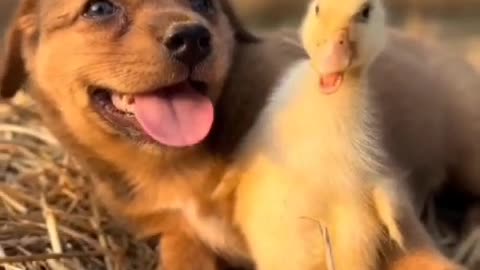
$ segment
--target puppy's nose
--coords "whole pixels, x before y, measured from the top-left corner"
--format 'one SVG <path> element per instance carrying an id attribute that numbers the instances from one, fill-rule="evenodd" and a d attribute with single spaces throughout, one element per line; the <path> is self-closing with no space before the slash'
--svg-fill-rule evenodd
<path id="1" fill-rule="evenodd" d="M 179 61 L 192 68 L 206 58 L 211 53 L 211 36 L 208 29 L 200 25 L 189 25 L 185 26 L 177 27 L 170 36 L 165 39 L 164 44 L 170 52 L 173 57 Z"/>

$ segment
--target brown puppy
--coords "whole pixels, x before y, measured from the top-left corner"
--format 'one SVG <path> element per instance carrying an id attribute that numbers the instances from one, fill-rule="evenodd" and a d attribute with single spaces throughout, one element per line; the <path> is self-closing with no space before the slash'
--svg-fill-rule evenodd
<path id="1" fill-rule="evenodd" d="M 183 0 L 127 0 L 123 1 L 91 0 L 24 0 L 21 5 L 8 35 L 0 77 L 2 97 L 12 97 L 27 76 L 28 80 L 26 87 L 40 104 L 45 122 L 50 129 L 96 178 L 95 187 L 100 198 L 116 217 L 125 222 L 137 235 L 145 237 L 162 234 L 162 261 L 165 269 L 216 269 L 215 253 L 224 255 L 234 263 L 242 264 L 246 255 L 241 242 L 227 221 L 230 215 L 228 203 L 215 204 L 208 199 L 221 174 L 230 150 L 251 124 L 281 70 L 292 60 L 303 54 L 301 50 L 290 49 L 296 45 L 275 37 L 260 42 L 244 31 L 232 13 L 227 1 Z M 218 108 L 213 126 L 213 108 L 223 91 L 227 106 Z M 236 127 L 218 135 L 232 121 L 236 121 Z M 257 62 L 258 72 L 251 68 L 251 62 Z M 211 140 L 205 138 L 210 131 Z M 229 99 L 241 102 L 232 104 Z M 244 112 L 238 116 L 239 108 Z"/>

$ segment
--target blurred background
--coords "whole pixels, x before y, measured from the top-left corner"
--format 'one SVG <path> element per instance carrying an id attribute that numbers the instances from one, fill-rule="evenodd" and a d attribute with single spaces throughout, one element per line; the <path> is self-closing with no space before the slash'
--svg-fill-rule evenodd
<path id="1" fill-rule="evenodd" d="M 416 37 L 440 43 L 455 52 L 466 57 L 480 70 L 480 0 L 384 0 L 390 16 L 389 20 L 392 26 L 404 29 Z M 279 26 L 297 26 L 309 0 L 233 0 L 237 10 L 247 23 L 254 27 L 265 28 L 271 28 Z"/>
<path id="2" fill-rule="evenodd" d="M 19 0 L 0 0 L 0 32 L 4 31 L 5 25 L 12 14 L 15 7 Z"/>
<path id="3" fill-rule="evenodd" d="M 0 264 L 0 269 L 42 270 L 73 269 L 87 270 L 94 269 L 154 269 L 156 252 L 153 244 L 135 241 L 93 203 L 87 179 L 60 147 L 50 139 L 37 114 L 35 105 L 27 95 L 18 95 L 12 102 L 0 101 L 0 255 L 17 256 L 10 264 Z M 480 0 L 384 0 L 390 15 L 391 26 L 402 29 L 415 37 L 441 45 L 470 61 L 480 72 Z M 430 231 L 445 253 L 473 269 L 480 269 L 480 227 L 474 227 L 462 233 L 457 230 L 465 225 L 457 223 L 452 227 L 450 222 L 444 223 L 436 212 L 436 207 L 432 204 L 425 221 Z M 241 17 L 251 28 L 267 30 L 282 26 L 297 26 L 309 0 L 231 0 Z M 19 0 L 0 0 L 0 34 L 4 32 L 6 24 Z M 64 254 L 76 253 L 59 261 L 45 260 L 45 255 L 32 259 L 32 254 L 49 254 L 52 246 L 63 247 Z M 480 224 L 480 203 L 476 202 L 476 220 L 475 224 Z M 458 211 L 448 212 L 442 210 L 449 220 L 459 215 Z M 458 200 L 447 200 L 447 205 L 436 205 L 439 209 L 448 208 Z M 51 231 L 58 233 L 59 237 L 52 237 Z"/>
<path id="4" fill-rule="evenodd" d="M 390 21 L 393 26 L 402 28 L 421 38 L 435 39 L 439 42 L 466 57 L 480 69 L 480 0 L 384 0 L 390 15 Z M 298 25 L 299 19 L 304 11 L 308 0 L 231 0 L 244 21 L 253 27 L 260 28 L 270 28 L 283 25 L 294 26 Z M 12 9 L 19 0 L 0 0 L 0 33 L 4 30 L 4 25 L 12 13 Z"/>
<path id="5" fill-rule="evenodd" d="M 434 39 L 451 49 L 468 58 L 480 70 L 480 0 L 384 0 L 390 15 L 390 21 L 393 26 L 405 29 L 420 38 Z M 247 24 L 253 27 L 270 29 L 279 26 L 297 26 L 300 18 L 306 7 L 308 0 L 231 0 L 238 12 Z M 19 0 L 0 0 L 0 34 L 4 29 L 4 25 L 12 14 L 12 9 Z"/>

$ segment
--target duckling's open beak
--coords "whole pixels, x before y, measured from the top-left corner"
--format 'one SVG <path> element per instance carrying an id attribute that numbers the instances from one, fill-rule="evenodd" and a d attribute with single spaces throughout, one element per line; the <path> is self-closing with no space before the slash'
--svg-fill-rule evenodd
<path id="1" fill-rule="evenodd" d="M 336 92 L 342 84 L 344 76 L 344 72 L 335 72 L 333 73 L 328 74 L 324 75 L 321 75 L 320 80 L 320 87 L 321 91 L 325 94 L 332 94 Z"/>
<path id="2" fill-rule="evenodd" d="M 350 65 L 352 61 L 353 52 L 352 47 L 352 43 L 350 42 L 348 30 L 341 30 L 334 38 L 328 41 L 327 48 L 323 58 L 321 59 L 314 59 L 311 61 L 319 61 L 314 64 L 320 71 L 320 84 L 322 92 L 326 94 L 331 94 L 337 91 L 341 85 L 343 81 L 344 74 Z"/>

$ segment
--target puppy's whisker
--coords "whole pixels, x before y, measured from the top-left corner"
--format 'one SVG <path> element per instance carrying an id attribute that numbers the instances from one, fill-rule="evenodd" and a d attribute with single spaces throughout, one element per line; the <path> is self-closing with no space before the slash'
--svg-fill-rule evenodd
<path id="1" fill-rule="evenodd" d="M 113 51 L 111 50 L 98 50 L 94 51 L 90 50 L 84 50 L 72 51 L 72 54 L 87 54 L 95 55 L 99 54 L 101 55 L 105 54 L 124 55 L 138 55 L 138 51 L 131 50 L 117 49 Z"/>
<path id="2" fill-rule="evenodd" d="M 114 67 L 123 66 L 150 66 L 156 65 L 160 64 L 153 61 L 143 61 L 135 59 L 135 60 L 124 59 L 120 61 L 117 59 L 107 59 L 100 63 L 90 64 L 82 67 L 88 68 L 101 67 L 107 67 L 116 66 Z"/>
<path id="3" fill-rule="evenodd" d="M 73 55 L 90 56 L 120 56 L 124 57 L 125 56 L 136 55 L 136 53 L 122 52 L 94 52 L 82 53 L 84 52 L 76 53 L 74 51 Z"/>
<path id="4" fill-rule="evenodd" d="M 150 27 L 146 26 L 133 25 L 132 28 L 133 29 L 138 30 L 142 32 L 147 33 L 151 32 Z"/>
<path id="5" fill-rule="evenodd" d="M 133 64 L 131 63 L 118 63 L 112 62 L 110 63 L 106 63 L 90 66 L 83 66 L 73 69 L 76 73 L 81 73 L 79 74 L 86 72 L 88 73 L 93 72 L 101 72 L 108 71 L 110 76 L 119 73 L 124 73 L 129 72 L 122 68 L 121 71 L 118 67 L 124 67 L 133 66 Z"/>
<path id="6" fill-rule="evenodd" d="M 123 65 L 130 65 L 145 64 L 149 64 L 145 61 L 132 60 L 128 61 L 128 59 L 124 59 L 120 61 L 117 59 L 106 59 L 101 63 L 97 63 L 85 65 L 82 65 L 82 66 L 91 68 L 92 67 L 103 66 L 107 66 L 116 65 L 114 66 Z"/>
<path id="7" fill-rule="evenodd" d="M 123 85 L 126 89 L 135 88 L 139 84 L 144 82 L 141 78 L 149 78 L 153 76 L 152 74 L 159 73 L 151 70 L 146 71 L 136 70 L 112 69 L 112 65 L 96 65 L 92 67 L 90 66 L 85 66 L 79 67 L 73 71 L 81 77 L 87 77 L 85 83 L 95 86 L 109 87 L 109 84 L 105 85 L 105 80 L 103 77 L 97 78 L 92 78 L 90 74 L 101 74 L 107 70 L 109 71 L 109 80 L 114 79 L 118 81 L 124 81 L 128 82 Z M 77 78 L 72 78 L 69 73 L 62 73 L 56 73 L 56 78 L 61 81 L 68 85 L 74 84 L 77 80 Z M 125 80 L 125 78 L 129 78 L 129 80 Z M 133 80 L 131 78 L 139 78 Z M 110 89 L 113 90 L 118 90 L 116 89 Z"/>

